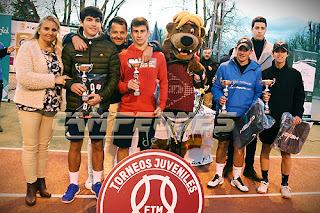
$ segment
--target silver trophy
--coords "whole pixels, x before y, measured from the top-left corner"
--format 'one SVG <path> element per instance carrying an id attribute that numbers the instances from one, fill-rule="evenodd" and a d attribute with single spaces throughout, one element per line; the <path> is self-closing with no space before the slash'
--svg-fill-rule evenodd
<path id="1" fill-rule="evenodd" d="M 227 99 L 228 93 L 228 86 L 231 85 L 232 81 L 228 80 L 224 80 L 220 79 L 220 83 L 224 86 L 226 87 L 223 89 L 224 95 Z M 226 106 L 226 102 L 222 107 L 221 109 L 221 113 L 223 114 L 227 114 Z"/>
<path id="2" fill-rule="evenodd" d="M 139 71 L 138 69 L 142 63 L 142 60 L 139 58 L 135 58 L 137 59 L 129 59 L 128 62 L 129 66 L 130 66 L 135 69 L 133 73 L 133 75 L 137 83 L 139 80 Z M 133 96 L 140 96 L 140 90 L 138 89 L 136 89 L 133 94 L 135 95 Z"/>
<path id="3" fill-rule="evenodd" d="M 262 82 L 265 86 L 266 87 L 264 91 L 267 92 L 269 92 L 270 91 L 269 86 L 271 87 L 274 83 L 274 80 L 268 79 L 264 80 L 262 80 Z M 268 102 L 266 102 L 265 105 L 265 114 L 269 114 L 270 112 Z"/>
<path id="4" fill-rule="evenodd" d="M 76 63 L 75 66 L 75 67 L 79 73 L 82 73 L 81 77 L 81 81 L 83 82 L 80 82 L 84 85 L 86 85 L 87 77 L 87 75 L 86 74 L 90 72 L 93 68 L 93 64 L 80 64 Z M 86 90 L 84 93 L 83 91 L 82 97 L 82 101 L 86 102 L 87 101 L 89 100 L 88 96 L 88 92 Z"/>

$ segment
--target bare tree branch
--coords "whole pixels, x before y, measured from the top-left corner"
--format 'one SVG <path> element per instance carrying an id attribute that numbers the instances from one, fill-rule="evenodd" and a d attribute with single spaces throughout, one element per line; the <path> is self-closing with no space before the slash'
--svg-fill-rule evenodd
<path id="1" fill-rule="evenodd" d="M 105 16 L 106 8 L 107 4 L 109 1 L 110 0 L 105 0 L 105 1 L 102 7 L 101 6 L 101 10 L 104 16 Z"/>
<path id="2" fill-rule="evenodd" d="M 80 12 L 85 6 L 85 0 L 80 0 Z"/>
<path id="3" fill-rule="evenodd" d="M 72 3 L 71 0 L 69 0 L 68 7 L 67 19 L 67 23 L 65 24 L 70 25 L 70 21 L 71 15 L 72 9 L 71 11 L 72 7 Z"/>
<path id="4" fill-rule="evenodd" d="M 198 14 L 198 0 L 195 1 L 196 7 L 196 14 Z"/>
<path id="5" fill-rule="evenodd" d="M 115 3 L 115 0 L 114 0 L 111 10 L 107 17 L 105 19 L 103 24 L 103 28 L 105 28 L 106 25 L 108 20 L 112 15 L 113 13 L 117 13 L 120 8 L 126 1 L 127 0 L 122 0 L 115 6 L 114 7 Z"/>
<path id="6" fill-rule="evenodd" d="M 235 7 L 235 2 L 233 2 L 232 6 L 226 11 L 225 12 L 224 18 L 228 16 L 228 14 L 233 12 L 235 10 L 236 6 Z"/>
<path id="7" fill-rule="evenodd" d="M 33 12 L 34 18 L 35 20 L 39 21 L 40 19 L 40 18 L 35 7 L 35 6 L 32 1 L 28 0 L 26 0 L 26 2 L 31 8 Z"/>
<path id="8" fill-rule="evenodd" d="M 29 20 L 34 20 L 34 16 L 33 18 L 31 15 L 28 11 L 24 4 L 21 0 L 17 0 L 21 7 L 24 13 L 27 17 Z"/>
<path id="9" fill-rule="evenodd" d="M 55 17 L 59 19 L 56 11 L 56 4 L 57 0 L 51 0 L 52 6 L 52 12 Z"/>
<path id="10" fill-rule="evenodd" d="M 63 23 L 66 24 L 67 16 L 67 9 L 68 5 L 67 0 L 64 0 L 64 12 Z"/>

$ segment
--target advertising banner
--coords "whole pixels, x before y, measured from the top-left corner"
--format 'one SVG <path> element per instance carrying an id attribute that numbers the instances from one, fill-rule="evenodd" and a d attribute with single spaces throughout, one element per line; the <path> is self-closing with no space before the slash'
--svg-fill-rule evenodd
<path id="1" fill-rule="evenodd" d="M 317 61 L 317 53 L 313 52 L 309 52 L 300 50 L 295 50 L 294 52 L 293 63 L 292 67 L 300 71 L 304 85 L 305 95 L 304 111 L 304 115 L 303 116 L 304 120 L 311 120 L 312 103 L 312 99 L 314 86 L 315 77 Z"/>
<path id="2" fill-rule="evenodd" d="M 0 41 L 4 46 L 5 47 L 9 47 L 11 42 L 11 18 L 13 18 L 9 15 L 4 15 L 0 14 Z M 4 100 L 8 100 L 9 79 L 9 70 L 10 58 L 11 57 L 7 56 L 1 59 L 1 67 L 3 80 L 3 84 L 2 99 Z"/>
<path id="3" fill-rule="evenodd" d="M 18 52 L 20 47 L 23 43 L 25 41 L 33 37 L 34 34 L 39 23 L 34 22 L 18 21 L 13 20 L 12 23 L 12 32 L 11 30 L 12 36 L 12 45 L 14 45 L 16 49 L 16 55 Z M 60 28 L 60 32 L 58 35 L 58 45 L 60 44 L 61 46 L 61 43 L 63 36 L 71 32 L 76 32 L 76 28 L 61 26 Z M 13 67 L 9 70 L 13 72 L 14 72 Z"/>

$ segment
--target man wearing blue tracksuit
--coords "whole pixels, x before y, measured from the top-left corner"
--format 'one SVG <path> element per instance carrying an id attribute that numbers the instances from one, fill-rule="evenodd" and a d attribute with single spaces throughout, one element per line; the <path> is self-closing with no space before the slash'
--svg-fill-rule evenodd
<path id="1" fill-rule="evenodd" d="M 236 56 L 227 62 L 221 64 L 216 75 L 216 80 L 212 88 L 213 99 L 217 102 L 217 112 L 221 111 L 222 105 L 226 104 L 227 111 L 236 113 L 236 117 L 232 119 L 236 120 L 248 111 L 250 107 L 254 104 L 257 98 L 261 96 L 262 92 L 262 85 L 260 84 L 261 76 L 261 70 L 259 64 L 249 59 L 249 56 L 252 51 L 252 43 L 250 39 L 243 37 L 237 43 L 237 48 L 235 46 Z M 221 132 L 216 135 L 219 141 L 216 156 L 216 174 L 212 180 L 208 182 L 208 187 L 215 187 L 224 182 L 222 175 L 223 170 L 226 159 L 226 155 L 229 142 L 233 140 L 232 132 Z M 239 150 L 235 145 L 234 158 L 234 176 L 231 185 L 237 188 L 241 191 L 246 192 L 248 191 L 248 187 L 242 182 L 241 177 L 242 168 L 244 157 L 243 149 Z M 232 82 L 228 87 L 229 92 L 227 97 L 224 96 L 223 88 L 226 87 L 221 84 L 222 80 L 228 80 Z"/>

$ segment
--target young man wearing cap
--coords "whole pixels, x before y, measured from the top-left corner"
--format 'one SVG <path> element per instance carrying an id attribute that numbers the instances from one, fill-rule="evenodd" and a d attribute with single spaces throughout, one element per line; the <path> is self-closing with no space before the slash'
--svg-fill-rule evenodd
<path id="1" fill-rule="evenodd" d="M 289 55 L 288 44 L 283 41 L 277 41 L 274 45 L 272 55 L 273 53 L 274 60 L 271 67 L 264 71 L 262 74 L 263 79 L 274 79 L 274 84 L 270 89 L 270 93 L 264 92 L 264 101 L 269 101 L 270 113 L 271 116 L 276 119 L 276 123 L 269 129 L 265 130 L 259 134 L 260 139 L 263 144 L 260 159 L 262 175 L 263 179 L 257 191 L 263 194 L 267 192 L 269 183 L 268 181 L 269 159 L 269 155 L 271 150 L 271 146 L 280 128 L 281 117 L 284 112 L 289 112 L 294 116 L 294 124 L 299 124 L 303 120 L 301 120 L 304 110 L 303 106 L 305 97 L 302 77 L 300 72 L 291 67 L 289 67 L 286 60 Z M 282 174 L 281 193 L 283 198 L 291 198 L 290 189 L 288 185 L 288 180 L 290 172 L 291 162 L 290 153 L 281 152 L 282 157 L 281 170 Z"/>
<path id="2" fill-rule="evenodd" d="M 227 111 L 230 112 L 236 113 L 236 117 L 232 118 L 235 120 L 239 119 L 244 114 L 245 114 L 256 100 L 262 93 L 262 87 L 259 81 L 261 78 L 261 70 L 259 64 L 249 59 L 249 56 L 252 51 L 252 43 L 249 38 L 243 37 L 237 43 L 237 48 L 235 46 L 236 56 L 227 62 L 221 64 L 217 72 L 217 78 L 213 85 L 212 91 L 213 95 L 213 99 L 217 102 L 217 113 L 221 109 L 222 105 L 226 104 Z M 216 174 L 212 180 L 208 182 L 208 187 L 215 187 L 224 182 L 222 175 L 223 170 L 226 159 L 227 150 L 230 140 L 233 144 L 233 137 L 232 132 L 220 132 L 216 135 L 219 141 L 216 156 Z M 241 177 L 242 168 L 244 157 L 243 149 L 239 150 L 235 145 L 234 157 L 234 176 L 231 185 L 237 188 L 241 191 L 245 192 L 249 191 L 248 187 L 242 182 Z M 229 92 L 228 97 L 225 97 L 223 91 L 224 87 L 221 83 L 222 80 L 228 80 L 233 83 L 228 88 Z"/>
<path id="3" fill-rule="evenodd" d="M 253 50 L 249 57 L 252 60 L 256 62 L 261 66 L 261 70 L 263 71 L 271 66 L 273 58 L 272 55 L 272 51 L 273 45 L 266 40 L 265 35 L 267 28 L 267 22 L 264 17 L 258 16 L 252 20 L 252 26 L 251 31 L 253 35 L 251 39 L 253 46 Z M 255 181 L 260 181 L 261 179 L 256 173 L 253 166 L 254 162 L 255 154 L 256 149 L 257 139 L 254 139 L 246 148 L 245 166 L 243 174 L 247 177 Z M 229 146 L 228 153 L 228 158 L 226 166 L 224 173 L 226 174 L 231 171 L 233 150 L 233 146 Z M 234 51 L 232 58 L 236 55 Z"/>

